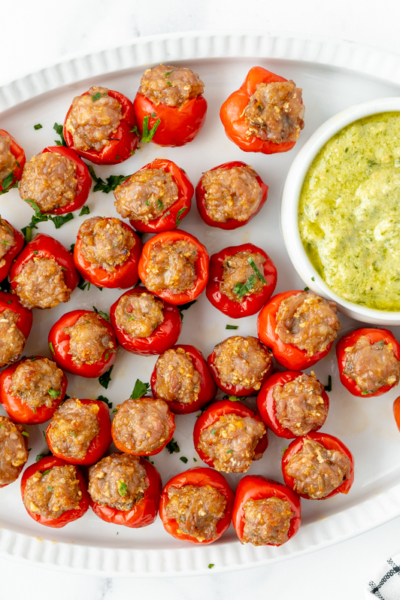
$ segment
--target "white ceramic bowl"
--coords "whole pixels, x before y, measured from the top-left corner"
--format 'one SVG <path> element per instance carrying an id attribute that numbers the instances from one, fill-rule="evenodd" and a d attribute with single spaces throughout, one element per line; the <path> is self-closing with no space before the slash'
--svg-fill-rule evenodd
<path id="1" fill-rule="evenodd" d="M 382 311 L 365 307 L 346 300 L 337 295 L 332 289 L 328 287 L 313 266 L 306 253 L 300 237 L 298 225 L 298 205 L 304 180 L 310 166 L 317 154 L 330 138 L 349 124 L 357 120 L 374 114 L 393 111 L 400 112 L 400 97 L 394 97 L 375 100 L 352 106 L 334 116 L 317 129 L 301 149 L 293 162 L 288 174 L 283 191 L 281 213 L 281 221 L 284 241 L 294 267 L 299 275 L 308 287 L 317 294 L 336 302 L 341 312 L 357 320 L 378 325 L 400 325 L 400 312 Z"/>

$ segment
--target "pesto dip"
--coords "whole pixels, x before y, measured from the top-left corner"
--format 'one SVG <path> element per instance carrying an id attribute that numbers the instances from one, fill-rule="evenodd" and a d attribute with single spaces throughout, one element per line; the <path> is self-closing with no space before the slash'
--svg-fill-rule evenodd
<path id="1" fill-rule="evenodd" d="M 354 122 L 337 133 L 321 150 L 314 160 L 306 176 L 300 196 L 298 220 L 300 236 L 304 247 L 312 263 L 328 286 L 339 296 L 351 302 L 371 308 L 388 311 L 400 311 L 400 112 L 388 112 L 373 115 Z"/>

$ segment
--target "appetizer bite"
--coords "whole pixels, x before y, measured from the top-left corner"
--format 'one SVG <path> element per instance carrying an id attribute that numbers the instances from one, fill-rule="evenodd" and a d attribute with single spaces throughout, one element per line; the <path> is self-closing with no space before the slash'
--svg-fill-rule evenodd
<path id="1" fill-rule="evenodd" d="M 0 195 L 7 192 L 12 188 L 16 187 L 18 182 L 21 178 L 23 169 L 26 159 L 24 151 L 15 140 L 7 131 L 0 129 Z"/>
<path id="2" fill-rule="evenodd" d="M 0 416 L 0 488 L 7 486 L 17 480 L 21 472 L 29 457 L 28 443 L 29 435 L 24 429 L 22 425 L 13 423 L 8 417 Z"/>
<path id="3" fill-rule="evenodd" d="M 208 465 L 219 471 L 230 473 L 245 473 L 250 467 L 252 462 L 261 458 L 268 445 L 267 429 L 260 419 L 259 415 L 238 401 L 223 400 L 214 403 L 197 419 L 194 429 L 194 445 L 201 459 Z"/>
<path id="4" fill-rule="evenodd" d="M 275 265 L 268 255 L 262 249 L 248 243 L 237 246 L 233 246 L 226 248 L 210 257 L 210 275 L 206 290 L 207 297 L 213 306 L 231 318 L 238 318 L 250 316 L 258 312 L 271 296 L 276 286 L 277 278 L 277 273 Z"/>
<path id="5" fill-rule="evenodd" d="M 93 163 L 103 165 L 110 165 L 120 163 L 126 160 L 135 153 L 138 142 L 135 113 L 131 101 L 121 93 L 99 86 L 93 86 L 87 92 L 74 98 L 65 120 L 63 132 L 67 146 L 73 149 L 79 155 Z"/>
<path id="6" fill-rule="evenodd" d="M 207 225 L 227 230 L 231 230 L 245 225 L 258 214 L 267 199 L 268 187 L 252 167 L 240 161 L 233 161 L 214 168 L 204 173 L 196 186 L 196 198 L 197 206 L 200 216 Z"/>
<path id="7" fill-rule="evenodd" d="M 174 67 L 161 64 L 145 71 L 142 77 L 140 86 L 134 102 L 134 108 L 143 142 L 153 142 L 161 146 L 181 146 L 191 141 L 197 136 L 205 121 L 207 108 L 207 103 L 203 95 L 204 85 L 196 73 L 185 67 Z"/>
<path id="8" fill-rule="evenodd" d="M 164 159 L 156 159 L 132 175 L 114 190 L 116 211 L 124 218 L 129 218 L 131 225 L 138 231 L 148 233 L 157 233 L 163 231 L 169 231 L 177 228 L 182 220 L 190 211 L 194 188 L 183 170 L 170 160 Z"/>
<path id="9" fill-rule="evenodd" d="M 304 116 L 305 108 L 302 102 L 302 92 L 293 81 L 289 81 L 261 67 L 253 67 L 247 75 L 245 80 L 240 89 L 232 93 L 222 106 L 220 112 L 220 117 L 227 136 L 232 141 L 242 150 L 248 152 L 261 152 L 265 154 L 284 152 L 292 149 L 299 137 L 300 132 L 304 127 Z"/>
<path id="10" fill-rule="evenodd" d="M 15 295 L 0 291 L 0 367 L 3 367 L 18 360 L 22 353 L 31 330 L 33 321 L 32 312 L 23 306 L 18 300 Z"/>
<path id="11" fill-rule="evenodd" d="M 208 468 L 194 468 L 177 475 L 168 481 L 162 492 L 160 503 L 160 517 L 167 532 L 175 538 L 193 543 L 208 544 L 213 542 L 220 538 L 230 525 L 234 499 L 234 495 L 226 480 L 220 473 Z"/>
<path id="12" fill-rule="evenodd" d="M 7 221 L 0 217 L 0 282 L 4 280 L 8 275 L 13 261 L 21 251 L 24 245 L 24 238 L 21 232 L 17 230 Z"/>
<path id="13" fill-rule="evenodd" d="M 399 430 L 400 432 L 400 397 L 397 397 L 394 402 L 393 405 L 393 412 L 395 420 L 397 427 Z"/>
<path id="14" fill-rule="evenodd" d="M 287 542 L 291 537 L 297 533 L 301 523 L 301 509 L 300 498 L 290 489 L 286 486 L 277 482 L 258 475 L 248 475 L 241 479 L 237 488 L 233 510 L 233 525 L 239 539 L 242 544 L 250 543 L 256 546 L 268 545 L 279 546 Z"/>

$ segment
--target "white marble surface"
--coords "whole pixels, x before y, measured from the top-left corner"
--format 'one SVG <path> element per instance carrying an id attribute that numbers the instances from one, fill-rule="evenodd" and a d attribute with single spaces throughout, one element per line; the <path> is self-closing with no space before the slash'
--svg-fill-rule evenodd
<path id="1" fill-rule="evenodd" d="M 134 37 L 173 31 L 198 30 L 249 30 L 282 31 L 333 37 L 369 44 L 400 53 L 400 38 L 398 34 L 400 7 L 398 0 L 337 0 L 330 2 L 315 0 L 276 2 L 269 0 L 203 0 L 195 2 L 191 0 L 155 0 L 151 3 L 123 0 L 21 0 L 17 3 L 1 3 L 2 32 L 0 38 L 0 85 L 66 57 L 126 43 Z M 0 559 L 0 599 L 28 597 L 32 600 L 90 600 L 132 598 L 196 599 L 205 597 L 209 600 L 241 597 L 245 594 L 260 598 L 268 597 L 287 600 L 295 595 L 299 598 L 332 600 L 338 598 L 361 598 L 375 564 L 400 550 L 400 518 L 354 539 L 322 551 L 267 567 L 227 574 L 175 579 L 107 579 L 51 571 Z"/>

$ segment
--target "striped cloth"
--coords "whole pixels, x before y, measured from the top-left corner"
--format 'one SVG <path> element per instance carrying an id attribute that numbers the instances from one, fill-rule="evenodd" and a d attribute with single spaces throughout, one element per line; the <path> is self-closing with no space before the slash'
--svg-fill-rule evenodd
<path id="1" fill-rule="evenodd" d="M 382 564 L 380 568 L 377 572 L 373 580 L 369 581 L 367 598 L 375 598 L 381 600 L 400 600 L 400 554 L 393 557 L 386 560 L 386 562 Z"/>

